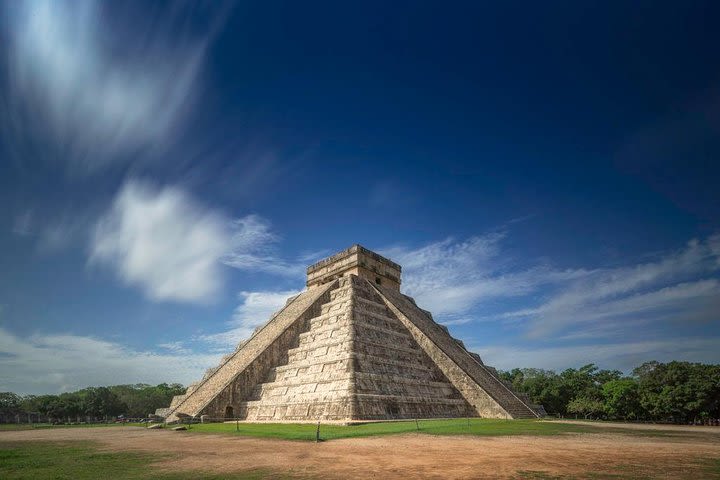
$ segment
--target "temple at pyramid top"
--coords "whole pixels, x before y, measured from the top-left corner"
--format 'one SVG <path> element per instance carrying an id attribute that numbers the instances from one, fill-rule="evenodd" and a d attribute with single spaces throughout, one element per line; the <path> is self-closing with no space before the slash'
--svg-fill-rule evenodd
<path id="1" fill-rule="evenodd" d="M 379 286 L 382 286 L 400 291 L 401 275 L 401 266 L 390 260 L 357 244 L 349 248 L 316 263 L 308 267 L 306 287 L 311 288 L 328 283 L 343 276 L 355 275 Z"/>

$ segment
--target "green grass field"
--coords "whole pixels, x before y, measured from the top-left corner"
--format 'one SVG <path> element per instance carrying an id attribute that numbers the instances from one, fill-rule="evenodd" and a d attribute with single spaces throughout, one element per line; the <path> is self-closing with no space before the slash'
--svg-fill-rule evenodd
<path id="1" fill-rule="evenodd" d="M 465 435 L 488 436 L 523 435 L 555 435 L 581 433 L 618 433 L 636 436 L 691 437 L 697 435 L 691 432 L 676 432 L 664 430 L 635 430 L 621 427 L 613 428 L 596 426 L 589 422 L 585 424 L 573 424 L 548 421 L 526 420 L 473 419 L 451 419 L 411 421 L 377 422 L 346 426 L 342 425 L 320 424 L 320 439 L 324 441 L 336 439 L 408 433 L 419 433 L 435 435 Z M 240 423 L 213 423 L 188 425 L 190 432 L 236 435 L 266 438 L 315 441 L 317 424 L 277 423 Z M 23 430 L 33 428 L 57 429 L 62 428 L 88 428 L 124 426 L 146 427 L 146 424 L 116 424 L 60 425 L 36 424 L 31 426 L 9 424 L 0 426 L 0 430 Z"/>
<path id="2" fill-rule="evenodd" d="M 693 432 L 643 431 L 629 429 L 600 427 L 589 424 L 571 424 L 548 421 L 526 420 L 475 419 L 452 419 L 411 421 L 379 422 L 345 426 L 325 424 L 320 424 L 320 439 L 324 441 L 336 439 L 408 433 L 418 433 L 434 435 L 462 435 L 485 436 L 527 435 L 556 435 L 580 433 L 618 433 L 639 436 L 693 436 Z M 195 424 L 190 426 L 191 432 L 206 433 L 213 433 L 294 440 L 315 441 L 317 424 L 255 423 L 241 423 L 224 423 Z"/>
<path id="3" fill-rule="evenodd" d="M 47 423 L 38 423 L 30 424 L 23 423 L 19 424 L 0 424 L 0 431 L 13 431 L 18 430 L 41 429 L 64 428 L 89 428 L 102 427 L 125 426 L 147 426 L 143 423 L 100 423 L 84 424 L 54 425 Z"/>
<path id="4" fill-rule="evenodd" d="M 93 480 L 100 478 L 118 478 L 134 480 L 149 479 L 171 480 L 210 479 L 248 480 L 269 479 L 286 479 L 291 477 L 275 474 L 262 470 L 257 470 L 230 475 L 213 475 L 205 472 L 191 471 L 172 473 L 163 472 L 151 466 L 154 462 L 171 458 L 167 455 L 151 455 L 132 452 L 104 452 L 91 443 L 79 442 L 54 443 L 50 442 L 0 442 L 0 477 L 4 480 L 14 480 L 25 479 L 42 480 L 46 479 Z"/>
<path id="5" fill-rule="evenodd" d="M 449 419 L 445 420 L 426 420 L 412 421 L 378 422 L 353 425 L 320 424 L 320 436 L 322 440 L 408 433 L 419 433 L 439 435 L 512 435 L 526 434 L 535 435 L 551 435 L 583 431 L 583 426 L 526 420 L 514 421 L 483 419 Z M 197 424 L 190 426 L 191 432 L 215 433 L 296 440 L 315 440 L 317 424 L 265 423 L 242 423 L 238 424 L 228 423 L 219 423 Z"/>

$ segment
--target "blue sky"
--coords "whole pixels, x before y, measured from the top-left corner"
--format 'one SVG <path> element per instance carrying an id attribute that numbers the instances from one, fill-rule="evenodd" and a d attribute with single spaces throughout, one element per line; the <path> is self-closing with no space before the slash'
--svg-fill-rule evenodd
<path id="1" fill-rule="evenodd" d="M 91 385 L 196 380 L 304 285 L 304 266 L 358 242 L 403 264 L 403 289 L 492 366 L 564 369 L 592 362 L 626 371 L 648 359 L 720 362 L 720 165 L 720 33 L 715 26 L 720 8 L 716 2 L 422 2 L 256 2 L 220 3 L 3 1 L 0 43 L 0 390 L 34 393 L 65 391 Z"/>

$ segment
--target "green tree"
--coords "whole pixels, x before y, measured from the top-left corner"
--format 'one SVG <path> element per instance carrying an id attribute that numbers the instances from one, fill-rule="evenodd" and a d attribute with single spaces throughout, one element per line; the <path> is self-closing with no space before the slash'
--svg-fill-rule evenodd
<path id="1" fill-rule="evenodd" d="M 124 385 L 109 387 L 127 407 L 125 414 L 130 417 L 144 417 L 153 412 L 158 408 L 169 405 L 173 396 L 184 393 L 184 388 L 178 384 L 169 385 L 164 383 L 156 386 L 146 385 L 147 384 Z"/>
<path id="2" fill-rule="evenodd" d="M 567 406 L 568 413 L 571 413 L 583 415 L 585 419 L 601 416 L 604 412 L 604 407 L 603 402 L 593 398 L 583 397 L 579 397 L 570 401 Z"/>
<path id="3" fill-rule="evenodd" d="M 644 413 L 640 403 L 639 388 L 637 381 L 632 378 L 621 378 L 606 382 L 602 387 L 602 393 L 604 400 L 604 410 L 610 418 L 629 420 L 635 420 L 643 417 Z"/>
<path id="4" fill-rule="evenodd" d="M 37 406 L 37 411 L 43 415 L 55 420 L 64 419 L 67 415 L 67 411 L 65 403 L 56 395 L 42 395 L 34 398 Z"/>
<path id="5" fill-rule="evenodd" d="M 640 402 L 643 408 L 647 411 L 650 418 L 659 420 L 682 421 L 686 422 L 711 417 L 717 418 L 720 414 L 720 366 L 695 363 L 673 361 L 666 364 L 657 362 L 647 362 L 634 370 L 633 375 L 638 379 Z"/>
<path id="6" fill-rule="evenodd" d="M 34 395 L 28 395 L 23 397 L 22 396 L 21 408 L 24 413 L 38 413 L 40 410 L 38 403 L 38 397 Z"/>
<path id="7" fill-rule="evenodd" d="M 128 407 L 107 387 L 91 387 L 82 391 L 84 399 L 85 414 L 98 418 L 109 416 L 116 416 L 122 414 Z"/>
<path id="8" fill-rule="evenodd" d="M 502 378 L 511 382 L 516 389 L 527 394 L 533 402 L 544 406 L 545 410 L 549 413 L 562 415 L 566 414 L 566 407 L 569 400 L 568 392 L 564 385 L 559 375 L 552 371 L 539 369 L 515 369 L 509 372 L 504 372 Z"/>
<path id="9" fill-rule="evenodd" d="M 0 422 L 15 422 L 22 410 L 22 398 L 16 394 L 11 392 L 0 392 Z"/>
<path id="10" fill-rule="evenodd" d="M 0 415 L 6 416 L 13 415 L 21 412 L 22 398 L 18 395 L 14 393 L 10 392 L 0 392 Z"/>
<path id="11" fill-rule="evenodd" d="M 84 398 L 77 392 L 73 392 L 71 393 L 64 393 L 58 396 L 58 402 L 62 405 L 65 417 L 69 420 L 73 421 L 78 419 L 85 414 L 85 405 Z"/>

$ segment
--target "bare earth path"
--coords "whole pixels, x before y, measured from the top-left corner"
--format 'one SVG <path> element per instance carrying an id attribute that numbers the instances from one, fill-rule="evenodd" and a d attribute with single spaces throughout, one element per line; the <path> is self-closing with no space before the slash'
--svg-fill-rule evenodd
<path id="1" fill-rule="evenodd" d="M 715 434 L 720 441 L 720 428 L 709 426 L 676 425 L 645 423 L 625 423 L 617 422 L 595 421 L 572 420 L 568 419 L 566 420 L 552 420 L 553 423 L 560 423 L 584 425 L 588 425 L 593 427 L 618 428 L 634 430 L 657 431 L 662 431 L 670 433 L 679 432 L 686 432 L 695 434 L 700 433 Z"/>
<path id="2" fill-rule="evenodd" d="M 714 432 L 700 432 L 678 437 L 648 437 L 614 434 L 578 434 L 555 436 L 522 436 L 490 437 L 438 436 L 411 434 L 336 440 L 317 444 L 313 443 L 144 429 L 135 427 L 113 427 L 109 428 L 66 428 L 0 432 L 0 441 L 92 441 L 109 450 L 129 450 L 172 454 L 171 458 L 154 465 L 162 469 L 190 469 L 218 473 L 233 472 L 261 468 L 320 478 L 432 478 L 455 479 L 478 478 L 523 478 L 536 472 L 554 476 L 618 475 L 628 478 L 644 477 L 659 478 L 708 478 L 707 463 L 713 459 L 720 459 L 720 436 Z"/>

